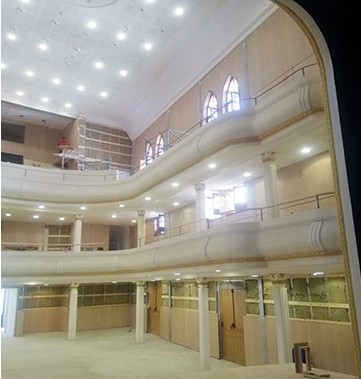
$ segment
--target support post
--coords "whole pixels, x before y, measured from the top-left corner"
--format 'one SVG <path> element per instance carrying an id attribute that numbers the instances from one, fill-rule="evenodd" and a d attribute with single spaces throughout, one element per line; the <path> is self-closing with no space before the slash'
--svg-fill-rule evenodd
<path id="1" fill-rule="evenodd" d="M 272 206 L 278 204 L 278 196 L 277 173 L 277 169 L 275 161 L 275 152 L 266 152 L 262 154 L 262 159 L 264 171 L 264 182 L 265 190 L 266 206 Z M 279 217 L 279 207 L 273 207 L 267 209 L 267 218 L 268 220 Z"/>
<path id="2" fill-rule="evenodd" d="M 145 244 L 145 211 L 143 210 L 138 210 L 137 213 L 138 217 L 137 224 L 137 241 L 138 241 L 137 245 L 138 247 L 146 245 Z"/>
<path id="3" fill-rule="evenodd" d="M 144 290 L 145 282 L 136 282 L 136 321 L 135 342 L 139 344 L 144 342 Z"/>
<path id="4" fill-rule="evenodd" d="M 72 239 L 73 249 L 72 247 L 73 252 L 80 252 L 81 250 L 82 229 L 82 220 L 83 216 L 82 214 L 79 214 L 75 215 L 75 220 L 72 226 Z"/>
<path id="5" fill-rule="evenodd" d="M 209 302 L 208 293 L 208 281 L 204 278 L 197 279 L 198 289 L 198 299 L 199 321 L 199 348 L 201 364 L 201 368 L 204 370 L 210 370 L 210 342 L 209 319 L 209 311 L 208 300 Z"/>
<path id="6" fill-rule="evenodd" d="M 69 303 L 68 324 L 68 340 L 75 340 L 76 338 L 77 322 L 77 314 L 78 292 L 78 284 L 71 284 L 70 286 Z"/>

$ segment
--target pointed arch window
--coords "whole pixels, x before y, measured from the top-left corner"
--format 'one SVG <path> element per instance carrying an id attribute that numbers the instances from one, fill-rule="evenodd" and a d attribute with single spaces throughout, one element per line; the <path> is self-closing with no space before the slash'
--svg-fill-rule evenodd
<path id="1" fill-rule="evenodd" d="M 156 141 L 156 155 L 157 157 L 163 155 L 165 151 L 165 142 L 163 137 L 162 134 L 159 134 Z"/>
<path id="2" fill-rule="evenodd" d="M 148 142 L 146 144 L 145 159 L 146 165 L 147 165 L 153 162 L 153 149 L 152 145 Z"/>
<path id="3" fill-rule="evenodd" d="M 210 122 L 218 117 L 217 103 L 217 99 L 213 92 L 210 91 L 207 96 L 204 104 L 203 113 L 203 124 L 206 124 Z"/>
<path id="4" fill-rule="evenodd" d="M 240 110 L 240 101 L 239 86 L 238 82 L 233 76 L 229 75 L 228 75 L 223 91 L 223 113 L 226 113 L 235 111 Z"/>

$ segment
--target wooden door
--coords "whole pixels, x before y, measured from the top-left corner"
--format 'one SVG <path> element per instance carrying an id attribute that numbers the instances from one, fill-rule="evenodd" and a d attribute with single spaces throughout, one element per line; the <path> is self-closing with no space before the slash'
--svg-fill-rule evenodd
<path id="1" fill-rule="evenodd" d="M 149 286 L 149 333 L 157 335 L 160 335 L 160 313 L 162 302 L 161 304 L 162 289 L 161 282 L 151 282 Z"/>
<path id="2" fill-rule="evenodd" d="M 226 360 L 245 365 L 245 355 L 244 332 L 243 321 L 245 310 L 245 291 L 237 288 L 220 289 L 220 300 L 221 344 L 222 358 Z"/>

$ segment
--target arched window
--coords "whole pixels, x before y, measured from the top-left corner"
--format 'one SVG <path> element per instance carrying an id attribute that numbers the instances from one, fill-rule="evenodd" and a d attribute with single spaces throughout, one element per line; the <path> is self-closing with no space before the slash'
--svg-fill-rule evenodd
<path id="1" fill-rule="evenodd" d="M 146 144 L 145 160 L 146 164 L 147 165 L 153 162 L 153 150 L 152 146 L 148 141 Z"/>
<path id="2" fill-rule="evenodd" d="M 204 106 L 203 113 L 203 124 L 209 123 L 210 122 L 218 117 L 217 104 L 217 99 L 215 95 L 210 91 L 207 96 L 206 99 Z"/>
<path id="3" fill-rule="evenodd" d="M 156 141 L 156 155 L 157 157 L 163 155 L 165 151 L 165 144 L 164 139 L 162 135 L 163 134 L 159 134 Z"/>
<path id="4" fill-rule="evenodd" d="M 228 75 L 227 80 L 226 80 L 223 92 L 223 113 L 225 113 L 240 110 L 240 100 L 239 87 L 238 83 L 236 79 L 230 75 Z"/>

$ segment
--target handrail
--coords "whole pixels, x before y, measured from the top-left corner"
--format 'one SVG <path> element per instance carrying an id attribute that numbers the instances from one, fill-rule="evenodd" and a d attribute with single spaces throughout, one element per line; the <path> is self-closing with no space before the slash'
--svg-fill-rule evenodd
<path id="1" fill-rule="evenodd" d="M 267 210 L 278 208 L 281 211 L 309 204 L 315 204 L 317 209 L 321 209 L 321 202 L 326 199 L 335 198 L 335 192 L 325 192 L 322 193 L 263 207 L 246 208 L 238 211 L 234 211 L 224 212 L 219 218 L 211 220 L 209 219 L 203 219 L 180 225 L 176 227 L 167 229 L 164 234 L 153 236 L 149 236 L 138 239 L 138 246 L 143 246 L 155 242 L 197 232 L 204 230 L 210 229 L 217 225 L 227 222 L 227 218 L 236 215 L 242 215 L 233 221 L 242 222 L 249 220 L 252 222 L 264 222 L 266 219 Z M 50 250 L 68 252 L 74 251 L 74 247 L 80 246 L 79 251 L 84 247 L 91 246 L 95 252 L 98 247 L 105 247 L 105 242 L 95 242 L 76 244 L 67 243 L 63 244 L 46 244 L 18 242 L 2 242 L 2 250 L 9 246 L 14 246 L 19 248 L 13 250 L 28 251 L 34 251 L 45 252 Z M 63 247 L 65 249 L 51 250 L 51 246 L 58 247 Z M 293 211 L 289 214 L 293 214 Z"/>
<path id="2" fill-rule="evenodd" d="M 258 99 L 274 89 L 280 85 L 288 79 L 293 76 L 299 72 L 302 72 L 302 76 L 305 76 L 305 72 L 308 68 L 317 66 L 317 63 L 313 63 L 302 66 L 295 70 L 290 72 L 286 77 L 284 77 L 279 81 L 256 96 L 253 96 L 245 98 L 240 98 L 240 105 L 243 102 L 250 101 L 248 102 L 254 101 L 254 106 L 258 106 Z M 177 141 L 182 141 L 182 137 L 185 135 L 189 135 L 194 129 L 202 127 L 204 125 L 208 124 L 207 120 L 211 119 L 216 113 L 221 115 L 226 114 L 231 112 L 222 112 L 228 105 L 234 102 L 227 102 L 219 107 L 210 115 L 201 119 L 188 129 L 183 132 L 182 136 L 177 136 L 173 143 Z M 153 154 L 152 161 L 161 155 L 166 151 L 170 149 L 173 145 L 168 140 L 168 144 L 164 147 L 164 152 L 161 154 Z M 145 140 L 145 143 L 158 139 L 158 135 L 164 133 L 171 129 L 167 128 L 162 131 L 157 133 L 157 135 Z M 144 165 L 142 164 L 135 167 L 130 170 L 130 175 L 132 175 L 139 171 Z M 287 71 L 279 76 L 280 77 L 291 70 L 287 70 Z M 272 81 L 263 88 L 267 87 Z M 146 166 L 150 163 L 145 163 Z"/>

